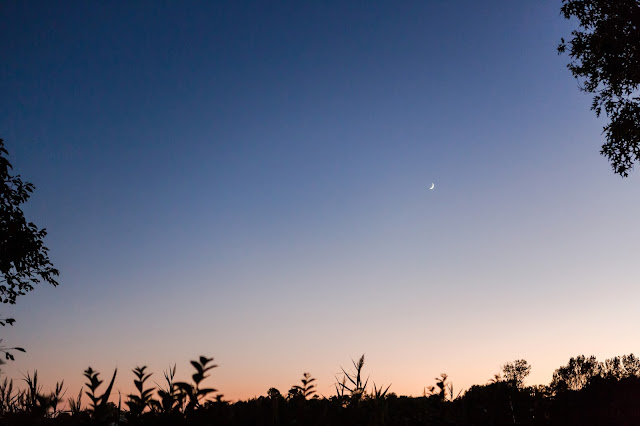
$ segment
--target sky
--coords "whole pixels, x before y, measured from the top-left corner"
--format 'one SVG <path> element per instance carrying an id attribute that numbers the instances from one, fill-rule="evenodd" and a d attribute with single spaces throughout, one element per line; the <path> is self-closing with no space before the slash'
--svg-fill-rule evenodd
<path id="1" fill-rule="evenodd" d="M 3 344 L 27 348 L 1 370 L 16 381 L 36 368 L 46 390 L 64 378 L 68 396 L 77 395 L 89 365 L 106 380 L 118 368 L 115 388 L 125 394 L 133 390 L 133 367 L 147 365 L 160 384 L 163 370 L 176 363 L 179 379 L 191 375 L 189 360 L 204 354 L 219 364 L 208 380 L 228 401 L 264 395 L 271 386 L 284 393 L 308 371 L 316 378 L 320 394 L 332 396 L 337 373 L 363 354 L 370 381 L 403 395 L 420 395 L 444 371 L 457 391 L 488 382 L 505 362 L 524 358 L 533 366 L 527 384 L 549 384 L 554 370 L 579 353 L 604 358 L 640 351 L 635 338 L 640 317 L 638 276 L 640 191 L 637 171 L 622 180 L 599 153 L 605 121 L 589 110 L 591 98 L 580 91 L 555 48 L 574 26 L 559 15 L 560 0 L 431 1 L 133 2 L 4 2 L 0 8 L 0 131 L 16 173 L 37 187 L 24 209 L 27 219 L 46 229 L 51 260 L 61 272 L 58 287 L 41 285 L 1 312 L 18 320 L 2 331 Z"/>

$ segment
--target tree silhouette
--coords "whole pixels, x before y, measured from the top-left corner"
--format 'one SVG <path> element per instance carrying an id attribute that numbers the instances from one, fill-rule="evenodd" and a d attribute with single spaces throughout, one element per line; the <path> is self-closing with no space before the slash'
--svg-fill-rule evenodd
<path id="1" fill-rule="evenodd" d="M 2 183 L 0 187 L 0 302 L 4 303 L 15 304 L 17 296 L 23 295 L 32 290 L 34 285 L 42 281 L 50 283 L 54 286 L 58 285 L 55 277 L 59 275 L 59 271 L 53 267 L 48 256 L 48 249 L 43 245 L 43 240 L 46 235 L 46 229 L 40 229 L 33 223 L 27 222 L 20 206 L 27 201 L 34 189 L 34 185 L 23 181 L 19 175 L 11 176 L 12 166 L 6 157 L 8 153 L 4 147 L 4 141 L 0 138 L 0 175 Z M 0 350 L 5 354 L 5 359 L 13 360 L 13 356 L 9 351 L 13 349 L 25 352 L 23 348 L 9 348 L 2 346 Z M 0 319 L 0 325 L 12 324 L 16 321 L 11 318 Z"/>
<path id="2" fill-rule="evenodd" d="M 504 381 L 508 382 L 517 388 L 522 388 L 524 385 L 524 380 L 529 374 L 531 370 L 531 367 L 526 360 L 519 359 L 511 363 L 507 363 L 502 366 L 503 376 Z"/>
<path id="3" fill-rule="evenodd" d="M 602 147 L 601 152 L 609 161 L 615 172 L 625 178 L 635 162 L 640 161 L 640 100 L 638 89 L 640 82 L 640 3 L 636 0 L 564 0 L 560 11 L 566 19 L 577 18 L 580 28 L 571 33 L 572 39 L 567 42 L 562 38 L 557 52 L 562 53 L 567 51 L 571 60 L 567 67 L 581 83 L 580 90 L 594 95 L 591 109 L 600 117 L 603 110 L 610 121 L 604 128 L 606 142 Z"/>
<path id="4" fill-rule="evenodd" d="M 20 205 L 27 201 L 34 189 L 34 184 L 22 181 L 19 175 L 13 176 L 9 174 L 12 166 L 5 157 L 8 153 L 4 147 L 4 142 L 0 138 L 0 175 L 2 179 L 2 185 L 0 189 L 0 242 L 0 271 L 2 275 L 0 279 L 0 302 L 14 304 L 17 297 L 33 289 L 33 285 L 41 281 L 47 282 L 55 286 L 59 283 L 53 278 L 59 275 L 59 271 L 53 268 L 48 256 L 48 250 L 43 244 L 43 239 L 46 235 L 46 230 L 37 228 L 35 224 L 26 221 Z"/>
<path id="5" fill-rule="evenodd" d="M 554 372 L 550 387 L 556 392 L 570 390 L 580 390 L 594 378 L 600 375 L 601 367 L 594 355 L 587 358 L 583 355 L 578 356 L 570 359 L 567 365 L 559 368 Z"/>

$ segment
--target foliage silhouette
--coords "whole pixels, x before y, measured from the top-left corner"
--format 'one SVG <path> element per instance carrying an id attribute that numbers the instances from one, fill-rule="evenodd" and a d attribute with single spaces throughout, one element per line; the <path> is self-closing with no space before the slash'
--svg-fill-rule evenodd
<path id="1" fill-rule="evenodd" d="M 84 372 L 84 376 L 90 381 L 86 385 L 89 390 L 84 393 L 88 396 L 92 402 L 88 411 L 94 419 L 101 420 L 105 420 L 110 415 L 108 402 L 113 386 L 117 372 L 117 369 L 115 369 L 111 380 L 105 392 L 100 396 L 96 394 L 98 387 L 104 382 L 99 379 L 99 373 L 95 371 L 89 366 Z"/>
<path id="2" fill-rule="evenodd" d="M 300 395 L 303 399 L 307 399 L 316 393 L 315 388 L 315 384 L 311 384 L 317 379 L 311 377 L 310 373 L 304 372 L 301 380 L 302 386 L 298 385 L 292 386 L 293 394 Z M 292 394 L 291 390 L 289 394 Z"/>
<path id="3" fill-rule="evenodd" d="M 187 403 L 185 409 L 186 412 L 190 412 L 201 406 L 201 401 L 205 400 L 207 395 L 217 391 L 215 388 L 200 388 L 200 383 L 206 378 L 210 376 L 204 374 L 210 370 L 217 367 L 217 365 L 209 365 L 209 363 L 213 361 L 213 358 L 207 358 L 201 355 L 198 360 L 192 360 L 191 365 L 195 368 L 196 372 L 192 376 L 193 384 L 182 382 L 176 382 L 175 385 L 180 392 L 180 396 L 187 399 Z"/>
<path id="4" fill-rule="evenodd" d="M 384 399 L 391 385 L 390 383 L 383 391 L 384 384 L 378 388 L 377 389 L 376 385 L 374 381 L 373 387 L 373 391 L 371 395 L 372 398 L 377 400 Z"/>
<path id="5" fill-rule="evenodd" d="M 600 366 L 594 356 L 587 358 L 583 355 L 579 355 L 570 359 L 567 365 L 559 368 L 554 372 L 551 384 L 551 387 L 557 392 L 568 390 L 580 390 L 591 381 L 592 378 L 598 376 L 600 372 Z"/>
<path id="6" fill-rule="evenodd" d="M 282 395 L 278 389 L 272 387 L 271 389 L 270 387 L 267 393 L 267 396 L 272 399 L 278 399 L 283 398 Z"/>
<path id="7" fill-rule="evenodd" d="M 267 396 L 231 403 L 219 399 L 199 400 L 189 408 L 183 407 L 192 403 L 186 392 L 178 390 L 178 403 L 183 409 L 175 409 L 174 403 L 168 404 L 163 412 L 162 405 L 144 385 L 151 375 L 144 366 L 133 369 L 137 394 L 129 396 L 129 409 L 123 417 L 118 415 L 119 407 L 104 399 L 110 390 L 99 396 L 97 390 L 102 383 L 97 373 L 90 368 L 85 371 L 89 391 L 84 393 L 92 399 L 92 406 L 83 409 L 80 405 L 82 392 L 64 412 L 52 406 L 54 396 L 62 398 L 62 383 L 57 383 L 55 390 L 48 394 L 43 393 L 36 372 L 24 376 L 25 390 L 14 389 L 11 379 L 0 383 L 0 426 L 47 425 L 67 426 L 120 424 L 181 426 L 220 425 L 229 426 L 252 425 L 261 426 L 292 425 L 371 426 L 424 424 L 429 425 L 625 425 L 640 424 L 640 410 L 637 403 L 640 398 L 640 360 L 631 353 L 599 362 L 593 357 L 576 356 L 566 366 L 560 367 L 554 378 L 563 377 L 566 383 L 574 383 L 574 391 L 568 386 L 525 386 L 522 380 L 518 381 L 531 366 L 523 360 L 505 364 L 516 368 L 505 368 L 505 377 L 485 385 L 475 385 L 455 398 L 447 374 L 440 374 L 430 396 L 418 397 L 398 396 L 374 384 L 372 393 L 367 393 L 362 373 L 364 358 L 354 363 L 354 372 L 345 372 L 345 396 L 350 397 L 352 392 L 360 389 L 360 399 L 346 404 L 339 397 L 322 397 L 303 398 L 305 388 L 309 397 L 316 381 L 304 374 L 296 397 L 286 400 L 276 388 L 269 388 Z M 212 359 L 201 357 L 197 362 L 194 383 L 186 383 L 193 389 L 204 390 L 201 385 L 212 365 Z M 171 389 L 185 387 L 173 382 L 175 366 L 164 374 L 169 387 L 163 390 L 167 394 L 172 393 Z"/>
<path id="8" fill-rule="evenodd" d="M 279 424 L 280 414 L 280 409 L 281 405 L 285 403 L 284 398 L 278 389 L 272 387 L 268 389 L 267 395 L 271 402 L 271 408 L 272 424 Z"/>
<path id="9" fill-rule="evenodd" d="M 160 401 L 152 400 L 151 403 L 151 407 L 154 411 L 165 414 L 172 413 L 179 410 L 180 402 L 179 403 L 180 394 L 174 382 L 174 379 L 176 371 L 176 365 L 174 364 L 173 368 L 170 368 L 166 371 L 164 371 L 164 376 L 167 387 L 163 389 L 156 383 L 159 388 L 157 393 L 160 398 Z"/>
<path id="10" fill-rule="evenodd" d="M 52 409 L 52 416 L 56 416 L 58 412 L 58 405 L 62 402 L 63 398 L 67 391 L 63 389 L 64 383 L 64 379 L 63 381 L 57 382 L 54 390 L 50 396 L 50 405 Z"/>
<path id="11" fill-rule="evenodd" d="M 460 395 L 462 391 L 459 392 L 458 395 L 454 396 L 454 390 L 452 382 L 447 382 L 448 376 L 446 373 L 441 373 L 440 377 L 435 378 L 436 382 L 436 386 L 429 386 L 424 388 L 423 393 L 423 397 L 433 397 L 442 401 L 448 400 L 452 401 Z"/>
<path id="12" fill-rule="evenodd" d="M 342 399 L 347 401 L 351 404 L 357 404 L 365 395 L 369 377 L 363 381 L 362 371 L 364 364 L 365 355 L 363 354 L 359 359 L 357 363 L 353 359 L 352 362 L 355 370 L 351 373 L 348 373 L 341 367 L 343 375 L 342 381 L 337 380 L 336 389 L 338 396 Z M 345 395 L 345 391 L 349 391 L 349 395 Z"/>
<path id="13" fill-rule="evenodd" d="M 524 381 L 526 377 L 530 374 L 531 367 L 526 360 L 520 359 L 511 363 L 507 363 L 502 366 L 503 377 L 505 381 L 509 383 L 518 388 L 522 388 L 524 385 Z"/>
<path id="14" fill-rule="evenodd" d="M 16 350 L 22 352 L 26 352 L 24 348 L 18 347 L 5 347 L 2 343 L 2 339 L 0 339 L 0 352 L 4 353 L 6 361 L 7 360 L 15 360 L 14 355 L 9 351 Z M 0 365 L 4 364 L 5 362 L 4 360 L 0 359 Z"/>
<path id="15" fill-rule="evenodd" d="M 0 177 L 2 181 L 0 188 L 0 261 L 0 302 L 4 303 L 15 304 L 17 296 L 23 295 L 32 290 L 34 285 L 42 281 L 49 283 L 54 286 L 58 285 L 55 277 L 59 275 L 59 271 L 53 267 L 48 256 L 48 249 L 44 245 L 43 240 L 47 233 L 45 229 L 38 229 L 36 225 L 26 220 L 20 206 L 27 201 L 34 189 L 34 184 L 27 182 L 23 182 L 19 175 L 10 176 L 11 165 L 5 156 L 9 155 L 4 146 L 4 141 L 0 138 Z M 6 323 L 11 323 L 14 319 L 4 319 Z"/>
<path id="16" fill-rule="evenodd" d="M 581 30 L 571 31 L 572 39 L 568 41 L 562 39 L 558 49 L 558 53 L 568 52 L 571 61 L 567 66 L 576 79 L 580 80 L 580 90 L 594 95 L 591 109 L 600 117 L 603 109 L 610 122 L 603 128 L 606 140 L 600 151 L 609 161 L 614 171 L 625 178 L 636 161 L 640 161 L 640 100 L 638 89 L 640 82 L 640 5 L 637 0 L 564 0 L 560 11 L 566 19 L 577 18 Z"/>
<path id="17" fill-rule="evenodd" d="M 132 394 L 128 395 L 129 400 L 126 403 L 129 408 L 129 410 L 131 417 L 139 417 L 144 411 L 151 404 L 154 388 L 143 389 L 145 381 L 146 381 L 151 377 L 152 373 L 147 374 L 145 371 L 147 367 L 143 366 L 141 367 L 137 367 L 132 370 L 136 378 L 134 384 L 139 393 L 139 395 Z"/>
<path id="18" fill-rule="evenodd" d="M 436 386 L 438 389 L 438 393 L 436 394 L 443 402 L 446 398 L 446 393 L 447 385 L 446 381 L 448 377 L 449 376 L 445 373 L 441 373 L 440 377 L 435 379 L 436 381 Z M 432 391 L 433 393 L 433 389 L 431 389 Z"/>
<path id="19" fill-rule="evenodd" d="M 19 398 L 18 394 L 14 394 L 13 381 L 5 377 L 4 381 L 0 385 L 0 415 L 4 415 L 10 413 L 14 413 L 18 410 L 17 399 Z"/>
<path id="20" fill-rule="evenodd" d="M 54 268 L 48 257 L 48 248 L 44 246 L 43 240 L 47 234 L 45 229 L 39 229 L 33 222 L 27 222 L 20 206 L 28 200 L 34 189 L 34 184 L 27 182 L 23 182 L 20 175 L 11 175 L 12 166 L 6 157 L 8 153 L 4 146 L 4 141 L 0 138 L 0 177 L 2 181 L 0 188 L 0 303 L 15 304 L 17 296 L 23 295 L 32 290 L 34 285 L 42 281 L 49 283 L 54 286 L 58 285 L 56 278 L 60 272 Z M 15 356 L 9 351 L 16 350 L 25 352 L 24 348 L 0 346 L 0 352 L 5 353 L 5 360 L 13 360 Z M 12 318 L 0 318 L 0 326 L 13 325 L 16 320 Z M 5 362 L 0 359 L 0 365 Z"/>
<path id="21" fill-rule="evenodd" d="M 79 415 L 82 411 L 82 407 L 81 402 L 83 391 L 83 387 L 81 387 L 78 394 L 77 398 L 68 398 L 68 404 L 70 413 L 74 415 Z"/>
<path id="22" fill-rule="evenodd" d="M 38 376 L 37 370 L 33 372 L 33 377 L 28 372 L 23 379 L 27 383 L 27 388 L 25 394 L 25 400 L 26 410 L 30 412 L 36 412 L 41 413 L 45 412 L 48 405 L 47 398 L 41 394 L 42 386 L 38 384 Z"/>

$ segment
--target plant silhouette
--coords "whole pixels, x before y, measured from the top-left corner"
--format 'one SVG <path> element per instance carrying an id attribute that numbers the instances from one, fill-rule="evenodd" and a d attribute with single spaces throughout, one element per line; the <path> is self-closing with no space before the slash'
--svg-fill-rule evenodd
<path id="1" fill-rule="evenodd" d="M 139 417 L 144 411 L 151 404 L 153 392 L 155 388 L 144 389 L 144 383 L 151 377 L 152 373 L 147 374 L 145 371 L 147 367 L 143 366 L 141 367 L 137 367 L 132 370 L 136 378 L 134 381 L 135 386 L 138 391 L 139 395 L 132 394 L 128 395 L 129 400 L 126 403 L 129 408 L 130 414 L 133 417 Z"/>
<path id="2" fill-rule="evenodd" d="M 363 381 L 362 371 L 364 364 L 365 355 L 363 354 L 357 362 L 352 359 L 354 370 L 352 373 L 348 373 L 341 367 L 343 375 L 342 381 L 338 381 L 336 386 L 339 397 L 345 398 L 345 391 L 349 391 L 348 398 L 348 402 L 352 404 L 357 404 L 366 394 L 366 389 L 369 377 Z"/>
<path id="3" fill-rule="evenodd" d="M 301 380 L 302 386 L 298 385 L 295 385 L 291 388 L 304 399 L 308 398 L 315 393 L 315 384 L 311 384 L 317 379 L 311 377 L 310 373 L 304 372 Z"/>
<path id="4" fill-rule="evenodd" d="M 571 32 L 572 39 L 568 41 L 562 39 L 558 49 L 559 54 L 567 52 L 571 60 L 567 67 L 575 78 L 579 80 L 581 91 L 594 94 L 591 107 L 599 118 L 603 110 L 609 121 L 602 130 L 607 142 L 602 145 L 601 153 L 609 160 L 614 172 L 626 178 L 635 164 L 640 161 L 640 99 L 637 92 L 640 87 L 640 76 L 637 65 L 640 60 L 640 42 L 637 37 L 640 26 L 640 4 L 635 0 L 562 0 L 561 14 L 567 19 L 577 19 L 580 28 Z"/>
<path id="5" fill-rule="evenodd" d="M 175 364 L 166 371 L 164 371 L 164 376 L 166 384 L 166 389 L 160 388 L 160 385 L 156 384 L 159 388 L 157 392 L 160 399 L 159 401 L 155 400 L 151 400 L 151 406 L 154 411 L 165 414 L 172 413 L 178 411 L 180 407 L 180 393 L 175 384 L 174 379 L 176 372 L 176 366 Z"/>
<path id="6" fill-rule="evenodd" d="M 504 365 L 502 367 L 503 376 L 504 380 L 518 388 L 522 388 L 524 385 L 524 381 L 526 377 L 530 374 L 531 367 L 526 360 L 520 359 L 511 363 L 507 363 Z"/>
<path id="7" fill-rule="evenodd" d="M 191 365 L 195 368 L 196 372 L 192 376 L 193 384 L 184 382 L 176 382 L 175 385 L 180 392 L 180 396 L 187 399 L 185 411 L 190 412 L 201 406 L 201 402 L 205 400 L 207 395 L 217 391 L 215 388 L 200 388 L 200 385 L 203 380 L 208 377 L 205 373 L 218 366 L 214 364 L 209 366 L 209 363 L 213 361 L 213 358 L 207 358 L 201 355 L 198 360 L 192 360 Z"/>
<path id="8" fill-rule="evenodd" d="M 68 397 L 68 401 L 69 411 L 72 415 L 79 415 L 82 411 L 82 406 L 81 401 L 83 393 L 83 387 L 81 387 L 78 394 L 77 398 Z"/>
<path id="9" fill-rule="evenodd" d="M 103 382 L 103 381 L 99 379 L 99 373 L 90 367 L 89 367 L 84 371 L 84 375 L 89 381 L 86 385 L 89 390 L 84 393 L 91 399 L 91 404 L 88 411 L 94 419 L 100 420 L 104 420 L 109 416 L 108 405 L 108 400 L 110 396 L 117 373 L 117 369 L 115 369 L 110 382 L 104 393 L 100 396 L 97 395 L 97 390 Z"/>
<path id="10" fill-rule="evenodd" d="M 145 365 L 133 368 L 135 392 L 128 395 L 124 415 L 120 416 L 120 406 L 109 401 L 117 371 L 113 375 L 104 393 L 100 392 L 103 383 L 98 373 L 89 367 L 83 374 L 87 381 L 84 392 L 90 399 L 89 407 L 81 407 L 82 388 L 77 398 L 69 398 L 67 410 L 59 410 L 58 405 L 64 395 L 63 382 L 57 382 L 54 391 L 43 393 L 38 371 L 23 376 L 24 389 L 17 389 L 12 381 L 6 378 L 0 384 L 0 426 L 44 425 L 61 426 L 121 425 L 158 426 L 242 425 L 281 426 L 287 425 L 376 426 L 414 424 L 439 425 L 603 425 L 625 425 L 640 424 L 640 411 L 636 408 L 640 396 L 640 359 L 630 354 L 610 358 L 600 362 L 594 357 L 578 356 L 570 359 L 568 364 L 557 369 L 550 385 L 526 386 L 523 381 L 531 367 L 523 359 L 502 365 L 503 375 L 497 375 L 491 383 L 475 385 L 454 397 L 453 385 L 445 373 L 435 378 L 436 382 L 423 397 L 407 397 L 389 393 L 390 385 L 378 387 L 374 382 L 372 391 L 367 390 L 368 378 L 363 374 L 364 356 L 353 362 L 353 370 L 341 369 L 344 375 L 336 385 L 338 395 L 328 398 L 316 396 L 317 380 L 305 372 L 300 382 L 292 387 L 291 398 L 284 398 L 276 388 L 269 388 L 267 395 L 233 403 L 210 397 L 216 390 L 204 386 L 204 381 L 215 366 L 212 358 L 201 357 L 191 363 L 195 371 L 190 382 L 175 382 L 176 365 L 164 373 L 166 387 L 147 387 L 152 374 Z"/>
<path id="11" fill-rule="evenodd" d="M 377 389 L 376 385 L 374 381 L 373 387 L 373 391 L 371 395 L 372 398 L 377 400 L 384 399 L 391 385 L 390 383 L 383 391 L 384 384 L 378 388 Z"/>

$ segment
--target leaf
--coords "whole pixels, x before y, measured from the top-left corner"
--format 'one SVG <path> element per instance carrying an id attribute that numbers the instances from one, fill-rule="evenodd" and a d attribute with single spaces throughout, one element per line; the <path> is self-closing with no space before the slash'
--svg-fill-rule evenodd
<path id="1" fill-rule="evenodd" d="M 205 372 L 206 372 L 213 369 L 217 367 L 217 365 L 212 365 L 208 367 L 207 367 L 202 371 Z"/>
<path id="2" fill-rule="evenodd" d="M 194 360 L 190 361 L 191 365 L 199 372 L 197 373 L 203 373 L 203 369 L 201 365 L 196 361 L 192 361 Z"/>
<path id="3" fill-rule="evenodd" d="M 207 394 L 210 393 L 218 391 L 216 390 L 218 389 L 210 388 L 206 388 L 204 389 L 199 389 L 197 393 L 198 396 L 202 396 Z"/>
<path id="4" fill-rule="evenodd" d="M 111 392 L 113 387 L 117 372 L 117 368 L 116 368 L 113 375 L 110 383 L 107 389 L 101 398 L 100 403 L 101 406 L 105 406 L 108 401 Z"/>
<path id="5" fill-rule="evenodd" d="M 214 358 L 207 358 L 203 356 L 200 356 L 200 363 L 204 366 L 210 362 L 213 361 Z"/>
<path id="6" fill-rule="evenodd" d="M 193 388 L 194 387 L 190 384 L 185 382 L 176 382 L 174 384 L 177 389 L 187 392 L 191 392 Z"/>

